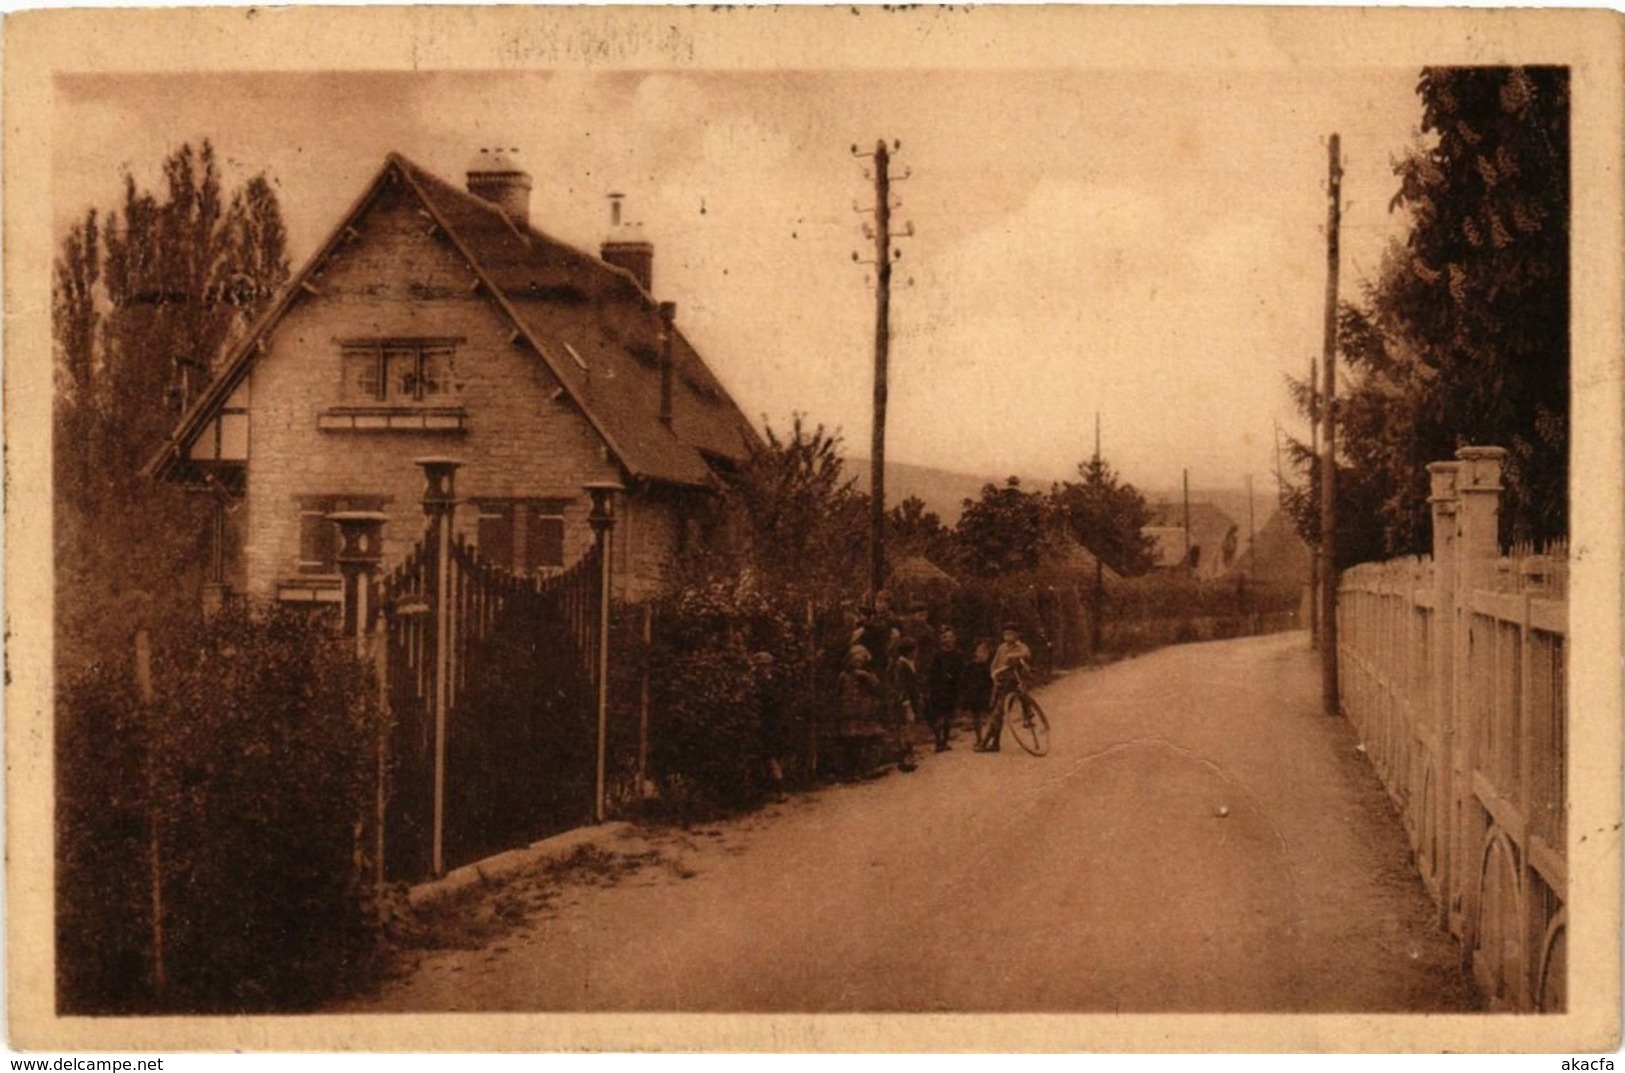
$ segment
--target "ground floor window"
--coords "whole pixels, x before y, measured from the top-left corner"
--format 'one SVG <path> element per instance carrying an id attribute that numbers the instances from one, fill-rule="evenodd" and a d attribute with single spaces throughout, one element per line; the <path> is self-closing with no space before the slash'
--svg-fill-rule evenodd
<path id="1" fill-rule="evenodd" d="M 565 564 L 565 499 L 480 499 L 475 501 L 479 513 L 475 540 L 477 551 L 487 561 L 517 573 L 549 575 L 561 571 Z"/>
<path id="2" fill-rule="evenodd" d="M 387 503 L 387 496 L 345 493 L 335 494 L 308 495 L 299 497 L 300 539 L 298 569 L 299 574 L 333 574 L 338 572 L 336 558 L 340 543 L 337 525 L 326 516 L 337 511 L 381 511 Z"/>

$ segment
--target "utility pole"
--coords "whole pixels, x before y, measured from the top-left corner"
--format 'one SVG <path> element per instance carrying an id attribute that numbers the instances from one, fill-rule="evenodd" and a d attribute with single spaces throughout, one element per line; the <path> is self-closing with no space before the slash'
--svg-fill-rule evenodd
<path id="1" fill-rule="evenodd" d="M 885 139 L 879 139 L 872 154 L 861 154 L 856 145 L 852 146 L 853 156 L 872 156 L 874 164 L 875 204 L 872 210 L 876 218 L 872 229 L 865 225 L 865 233 L 875 241 L 876 305 L 871 482 L 870 599 L 884 587 L 886 574 L 885 539 L 886 508 L 885 489 L 885 443 L 889 350 L 889 307 L 892 261 L 901 254 L 891 248 L 891 234 L 890 152 L 900 150 L 900 141 L 894 140 L 889 147 Z M 912 236 L 913 228 L 910 223 L 903 235 Z M 852 256 L 855 262 L 864 263 L 855 252 Z"/>
<path id="2" fill-rule="evenodd" d="M 1246 476 L 1246 484 L 1248 500 L 1249 538 L 1249 567 L 1248 571 L 1249 575 L 1256 574 L 1256 534 L 1254 510 L 1253 483 L 1252 476 L 1249 472 Z"/>
<path id="3" fill-rule="evenodd" d="M 1272 422 L 1274 438 L 1275 455 L 1274 474 L 1277 486 L 1277 510 L 1284 509 L 1286 502 L 1284 470 L 1282 465 L 1280 429 L 1278 422 Z"/>
<path id="4" fill-rule="evenodd" d="M 1326 715 L 1338 715 L 1340 711 L 1338 675 L 1337 615 L 1336 596 L 1337 581 L 1335 536 L 1336 530 L 1336 372 L 1341 163 L 1339 135 L 1332 133 L 1329 143 L 1327 282 L 1325 299 L 1323 367 L 1324 399 L 1322 405 L 1324 428 L 1321 462 L 1321 647 L 1323 678 L 1323 707 Z"/>
<path id="5" fill-rule="evenodd" d="M 1320 546 L 1312 549 L 1309 560 L 1310 630 L 1311 648 L 1319 648 L 1321 641 L 1321 625 Z M 1314 467 L 1320 464 L 1321 401 L 1319 367 L 1315 359 L 1310 358 L 1310 382 L 1311 386 L 1310 411 L 1312 434 L 1312 448 L 1311 475 Z"/>
<path id="6" fill-rule="evenodd" d="M 1104 587 L 1103 566 L 1098 547 L 1087 549 L 1094 560 L 1095 572 L 1094 586 L 1092 595 L 1090 649 L 1091 654 L 1099 652 L 1102 633 L 1102 618 L 1104 605 L 1103 592 Z M 1098 409 L 1095 413 L 1095 435 L 1093 459 L 1096 477 L 1101 475 L 1101 427 L 1100 414 Z M 1097 535 L 1096 544 L 1100 543 Z"/>
<path id="7" fill-rule="evenodd" d="M 1190 503 L 1188 469 L 1182 469 L 1183 499 L 1184 564 L 1187 570 L 1191 568 Z"/>

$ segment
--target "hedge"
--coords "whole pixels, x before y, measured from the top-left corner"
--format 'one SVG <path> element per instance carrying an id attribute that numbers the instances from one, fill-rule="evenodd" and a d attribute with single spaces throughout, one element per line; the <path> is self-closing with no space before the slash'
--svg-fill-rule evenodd
<path id="1" fill-rule="evenodd" d="M 367 971 L 374 947 L 367 828 L 372 813 L 381 716 L 372 675 L 325 623 L 282 609 L 262 614 L 226 612 L 206 624 L 176 627 L 152 636 L 151 703 L 138 695 L 132 657 L 110 658 L 73 677 L 60 694 L 57 709 L 57 901 L 58 1005 L 62 1014 L 239 1013 L 312 1009 Z"/>

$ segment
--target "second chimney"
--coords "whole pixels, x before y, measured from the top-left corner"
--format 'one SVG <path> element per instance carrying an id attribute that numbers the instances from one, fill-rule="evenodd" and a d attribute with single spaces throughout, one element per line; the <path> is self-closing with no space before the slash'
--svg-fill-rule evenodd
<path id="1" fill-rule="evenodd" d="M 639 235 L 636 227 L 623 224 L 622 209 L 623 194 L 613 192 L 608 196 L 611 203 L 611 230 L 601 247 L 601 260 L 626 271 L 636 280 L 645 293 L 653 293 L 652 276 L 653 246 Z"/>
<path id="2" fill-rule="evenodd" d="M 532 177 L 515 163 L 518 149 L 481 149 L 466 173 L 467 190 L 472 194 L 497 206 L 520 230 L 528 227 Z"/>

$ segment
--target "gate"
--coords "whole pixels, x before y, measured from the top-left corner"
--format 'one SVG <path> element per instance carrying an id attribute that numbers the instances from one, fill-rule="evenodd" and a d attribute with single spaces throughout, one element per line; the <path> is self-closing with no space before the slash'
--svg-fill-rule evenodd
<path id="1" fill-rule="evenodd" d="M 444 572 L 439 565 L 440 523 L 432 519 L 427 536 L 381 584 L 383 680 L 393 719 L 384 828 L 385 875 L 390 879 L 417 880 L 588 822 L 593 811 L 597 739 L 595 698 L 602 541 L 565 573 L 546 580 L 514 574 L 481 559 L 461 536 L 448 537 Z M 443 856 L 436 861 L 437 817 Z"/>

